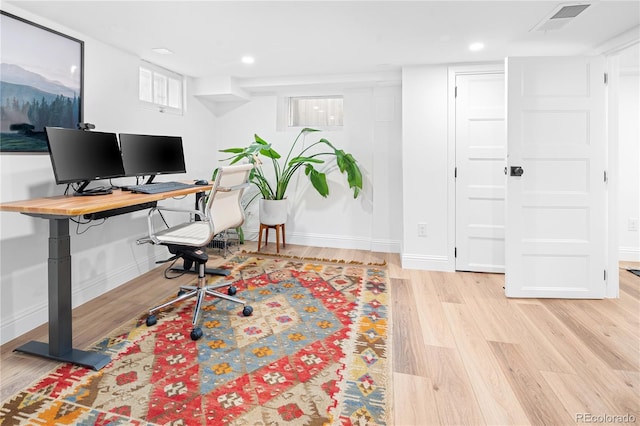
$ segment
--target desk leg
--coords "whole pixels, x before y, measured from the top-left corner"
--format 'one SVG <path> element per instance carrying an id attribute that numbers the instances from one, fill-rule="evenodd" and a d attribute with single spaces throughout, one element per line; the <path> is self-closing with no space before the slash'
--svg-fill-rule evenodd
<path id="1" fill-rule="evenodd" d="M 15 349 L 17 351 L 58 361 L 67 362 L 99 370 L 110 362 L 110 357 L 96 352 L 72 349 L 72 322 L 71 265 L 69 223 L 68 218 L 53 218 L 48 220 L 50 225 L 48 271 L 49 337 L 49 343 L 31 341 Z"/>

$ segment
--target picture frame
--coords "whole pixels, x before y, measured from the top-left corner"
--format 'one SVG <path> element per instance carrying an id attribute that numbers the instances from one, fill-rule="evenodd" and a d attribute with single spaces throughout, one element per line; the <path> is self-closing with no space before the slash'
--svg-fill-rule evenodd
<path id="1" fill-rule="evenodd" d="M 44 126 L 75 128 L 83 122 L 84 62 L 84 42 L 77 39 L 11 14 L 0 10 L 0 34 L 2 41 L 2 48 L 0 52 L 0 94 L 0 153 L 49 153 Z"/>

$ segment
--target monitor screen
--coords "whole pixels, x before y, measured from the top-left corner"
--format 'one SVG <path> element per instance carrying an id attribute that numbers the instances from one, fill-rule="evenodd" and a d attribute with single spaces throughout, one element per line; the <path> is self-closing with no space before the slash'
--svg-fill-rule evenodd
<path id="1" fill-rule="evenodd" d="M 152 176 L 161 174 L 186 173 L 183 149 L 182 138 L 178 136 L 144 135 L 137 134 L 119 134 L 121 154 L 126 177 L 127 176 Z"/>
<path id="2" fill-rule="evenodd" d="M 124 176 L 124 171 L 116 134 L 54 127 L 45 127 L 47 142 L 55 178 L 57 184 L 86 182 L 94 180 L 111 178 Z"/>

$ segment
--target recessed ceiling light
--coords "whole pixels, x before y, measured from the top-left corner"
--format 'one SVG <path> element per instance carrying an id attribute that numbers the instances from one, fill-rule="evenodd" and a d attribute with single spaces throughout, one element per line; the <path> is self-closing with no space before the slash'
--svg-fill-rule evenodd
<path id="1" fill-rule="evenodd" d="M 174 53 L 170 50 L 166 48 L 153 48 L 152 51 L 156 53 L 164 55 L 172 54 Z"/>
<path id="2" fill-rule="evenodd" d="M 478 51 L 483 49 L 484 48 L 484 44 L 480 42 L 476 42 L 469 45 L 469 50 L 474 51 Z"/>
<path id="3" fill-rule="evenodd" d="M 245 64 L 252 64 L 256 61 L 255 60 L 252 56 L 244 56 L 241 58 L 241 62 Z"/>

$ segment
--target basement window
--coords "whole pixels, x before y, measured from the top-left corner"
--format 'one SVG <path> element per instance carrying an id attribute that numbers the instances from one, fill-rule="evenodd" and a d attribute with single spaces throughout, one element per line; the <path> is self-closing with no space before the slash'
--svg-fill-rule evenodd
<path id="1" fill-rule="evenodd" d="M 288 127 L 317 127 L 322 128 L 343 127 L 343 96 L 308 96 L 306 97 L 288 97 Z"/>
<path id="2" fill-rule="evenodd" d="M 161 112 L 167 112 L 181 115 L 183 111 L 184 76 L 147 62 L 142 62 L 139 68 L 139 100 L 144 105 L 158 110 Z"/>

